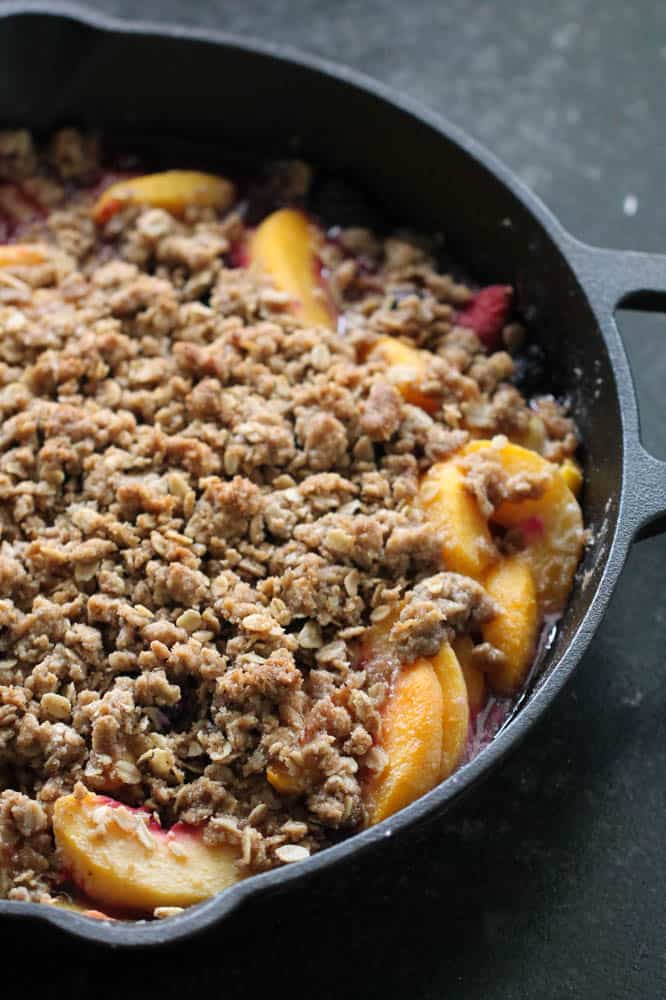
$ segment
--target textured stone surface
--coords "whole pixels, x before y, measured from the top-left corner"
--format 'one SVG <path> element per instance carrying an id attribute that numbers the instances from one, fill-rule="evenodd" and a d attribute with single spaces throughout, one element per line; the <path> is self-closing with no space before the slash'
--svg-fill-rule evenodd
<path id="1" fill-rule="evenodd" d="M 666 601 L 664 594 L 665 539 L 654 539 L 633 550 L 607 619 L 573 683 L 508 765 L 454 813 L 424 832 L 387 845 L 381 856 L 365 859 L 354 872 L 345 867 L 300 891 L 247 908 L 230 927 L 172 955 L 128 960 L 90 957 L 67 968 L 70 997 L 104 990 L 120 976 L 149 996 L 174 997 L 205 990 L 230 997 L 256 995 L 271 982 L 294 996 L 561 1000 L 566 997 L 659 1000 L 666 996 L 664 830 L 666 823 Z M 221 28 L 289 43 L 353 65 L 440 110 L 493 149 L 532 186 L 578 237 L 612 246 L 666 251 L 666 200 L 663 195 L 663 95 L 666 70 L 666 7 L 656 3 L 625 4 L 615 0 L 498 0 L 494 3 L 431 0 L 403 5 L 372 0 L 274 0 L 235 2 L 160 0 L 99 0 L 97 7 L 111 13 Z M 666 374 L 666 331 L 663 318 L 625 315 L 621 324 L 637 371 L 646 442 L 666 458 L 663 385 Z M 54 951 L 41 963 L 50 981 L 66 981 Z"/>

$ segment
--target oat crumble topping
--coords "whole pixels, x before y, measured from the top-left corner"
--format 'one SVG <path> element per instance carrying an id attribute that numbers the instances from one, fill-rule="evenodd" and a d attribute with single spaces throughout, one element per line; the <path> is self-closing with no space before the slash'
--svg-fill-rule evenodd
<path id="1" fill-rule="evenodd" d="M 63 877 L 50 826 L 55 799 L 81 786 L 154 813 L 166 827 L 177 821 L 204 827 L 205 842 L 235 844 L 248 873 L 301 860 L 364 823 L 363 781 L 382 768 L 381 711 L 397 661 L 431 653 L 444 635 L 475 631 L 494 609 L 480 585 L 440 566 L 440 538 L 415 501 L 421 474 L 473 437 L 526 432 L 536 413 L 545 432 L 542 454 L 556 462 L 573 454 L 578 443 L 573 423 L 553 397 L 528 402 L 511 380 L 515 362 L 507 349 L 487 352 L 472 329 L 455 322 L 473 290 L 443 273 L 419 240 L 347 228 L 326 243 L 322 255 L 331 295 L 344 320 L 339 332 L 305 326 L 289 311 L 287 298 L 266 279 L 232 259 L 246 229 L 241 205 L 224 214 L 193 207 L 180 219 L 161 209 L 129 205 L 98 228 L 89 211 L 100 189 L 100 145 L 93 137 L 65 128 L 40 149 L 26 131 L 0 133 L 0 219 L 13 219 L 21 240 L 43 246 L 44 264 L 0 269 L 0 790 L 0 896 L 46 902 L 60 892 Z M 406 402 L 369 346 L 388 333 L 433 352 L 422 390 L 442 400 L 433 414 Z M 539 495 L 536 480 L 509 481 L 491 464 L 471 459 L 467 479 L 481 507 L 503 496 Z M 391 627 L 395 662 L 360 656 L 365 630 L 401 608 Z M 298 165 L 274 174 L 279 197 L 301 197 L 311 173 Z M 99 813 L 99 826 L 135 822 L 123 808 Z M 297 794 L 283 794 L 266 779 L 269 767 L 288 777 Z M 505 345 L 513 351 L 525 336 L 517 322 L 504 327 Z M 141 822 L 137 828 L 150 849 L 151 831 Z M 161 906 L 156 918 L 180 911 Z"/>

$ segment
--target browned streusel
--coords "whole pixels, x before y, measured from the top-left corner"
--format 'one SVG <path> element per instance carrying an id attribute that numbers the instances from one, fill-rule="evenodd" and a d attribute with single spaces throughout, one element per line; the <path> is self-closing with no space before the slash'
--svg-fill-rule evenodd
<path id="1" fill-rule="evenodd" d="M 452 639 L 456 632 L 478 632 L 481 626 L 492 618 L 496 612 L 495 604 L 480 584 L 469 578 L 453 572 L 443 572 L 427 578 L 413 588 L 402 608 L 398 619 L 391 629 L 390 639 L 401 660 L 408 663 L 422 656 L 431 656 L 436 653 L 445 639 Z"/>
<path id="2" fill-rule="evenodd" d="M 503 501 L 516 502 L 528 499 L 535 499 L 542 496 L 549 479 L 549 472 L 524 471 L 510 476 L 498 458 L 486 452 L 467 455 L 461 464 L 465 472 L 466 486 L 473 495 L 483 516 L 488 518 L 496 507 Z"/>
<path id="3" fill-rule="evenodd" d="M 40 900 L 57 891 L 60 877 L 50 829 L 53 802 L 78 784 L 159 813 L 163 821 L 204 824 L 207 841 L 237 843 L 246 869 L 259 870 L 303 856 L 363 822 L 362 778 L 383 766 L 380 711 L 391 679 L 387 669 L 359 658 L 359 643 L 367 627 L 401 607 L 390 632 L 402 659 L 433 653 L 444 635 L 477 629 L 495 610 L 478 583 L 440 569 L 440 540 L 415 503 L 420 474 L 474 436 L 526 431 L 535 413 L 543 419 L 545 456 L 558 460 L 576 450 L 574 425 L 552 398 L 530 405 L 509 381 L 514 361 L 504 350 L 488 355 L 473 332 L 454 323 L 471 290 L 438 271 L 427 251 L 411 239 L 348 229 L 323 250 L 332 294 L 344 315 L 338 332 L 303 325 L 288 310 L 288 298 L 251 270 L 232 266 L 229 251 L 244 235 L 243 213 L 192 209 L 180 220 L 160 209 L 127 206 L 98 230 L 89 215 L 97 180 L 98 143 L 69 128 L 54 136 L 41 160 L 28 132 L 0 133 L 0 163 L 0 190 L 0 211 L 21 218 L 21 191 L 47 205 L 46 219 L 23 218 L 22 237 L 44 244 L 45 264 L 0 270 L 0 788 L 0 896 Z M 388 378 L 384 360 L 359 361 L 379 336 L 389 333 L 433 352 L 423 389 L 443 401 L 433 415 L 407 403 Z M 538 495 L 540 482 L 508 480 L 490 459 L 469 459 L 467 480 L 483 508 L 503 497 Z M 284 768 L 299 794 L 281 796 L 266 779 L 267 766 Z M 299 167 L 278 174 L 288 183 L 302 196 L 311 175 Z M 504 342 L 517 340 L 514 323 Z"/>

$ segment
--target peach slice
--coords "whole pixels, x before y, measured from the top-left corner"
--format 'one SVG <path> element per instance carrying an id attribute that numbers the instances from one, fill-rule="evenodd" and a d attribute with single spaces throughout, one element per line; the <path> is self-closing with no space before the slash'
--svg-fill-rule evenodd
<path id="1" fill-rule="evenodd" d="M 538 610 L 536 588 L 530 565 L 520 555 L 505 558 L 495 567 L 490 570 L 485 582 L 487 593 L 501 606 L 501 612 L 482 627 L 483 638 L 504 653 L 504 660 L 487 671 L 492 687 L 500 694 L 510 694 L 516 691 L 524 679 L 534 656 L 538 631 Z"/>
<path id="2" fill-rule="evenodd" d="M 579 496 L 583 483 L 583 473 L 581 467 L 577 461 L 567 457 L 560 466 L 560 470 L 565 482 L 575 497 Z"/>
<path id="3" fill-rule="evenodd" d="M 429 353 L 412 347 L 393 337 L 381 337 L 368 353 L 368 358 L 381 357 L 389 364 L 389 379 L 401 393 L 406 401 L 431 413 L 437 412 L 440 404 L 436 398 L 420 391 L 417 387 L 427 377 Z"/>
<path id="4" fill-rule="evenodd" d="M 268 766 L 266 770 L 266 778 L 273 788 L 282 795 L 294 795 L 299 794 L 302 790 L 298 781 L 283 765 L 277 763 Z"/>
<path id="5" fill-rule="evenodd" d="M 442 533 L 442 556 L 446 568 L 479 580 L 497 556 L 486 520 L 481 513 L 474 497 L 465 487 L 464 474 L 456 458 L 433 465 L 422 480 L 420 488 L 420 501 L 429 518 Z"/>
<path id="6" fill-rule="evenodd" d="M 163 172 L 144 175 L 116 182 L 106 189 L 97 200 L 93 209 L 93 217 L 98 224 L 106 223 L 115 213 L 129 204 L 142 204 L 163 209 L 175 215 L 181 215 L 190 206 L 208 207 L 223 211 L 230 207 L 235 197 L 235 186 L 227 179 L 211 174 L 187 170 L 171 170 Z"/>
<path id="7" fill-rule="evenodd" d="M 24 266 L 31 266 L 44 263 L 46 259 L 44 248 L 37 244 L 2 244 L 0 247 L 0 268 L 4 268 Z"/>
<path id="8" fill-rule="evenodd" d="M 430 660 L 441 688 L 443 708 L 442 713 L 443 729 L 440 780 L 445 780 L 456 768 L 462 759 L 469 730 L 470 716 L 467 689 L 462 669 L 455 652 L 449 643 L 445 641 L 436 655 Z"/>
<path id="9" fill-rule="evenodd" d="M 506 528 L 520 532 L 525 545 L 523 555 L 533 572 L 540 609 L 543 614 L 560 613 L 565 606 L 581 556 L 585 539 L 581 509 L 560 468 L 546 461 L 541 455 L 517 445 L 496 439 L 496 442 L 472 441 L 462 451 L 467 454 L 487 448 L 491 448 L 509 474 L 516 475 L 523 473 L 547 473 L 549 478 L 543 494 L 537 499 L 501 503 L 492 515 L 492 520 Z"/>
<path id="10" fill-rule="evenodd" d="M 526 429 L 520 433 L 515 433 L 508 435 L 512 442 L 522 447 L 538 453 L 543 456 L 547 441 L 547 434 L 543 419 L 534 413 L 529 419 Z M 580 465 L 574 458 L 565 458 L 559 467 L 567 485 L 575 496 L 579 495 L 583 482 L 583 473 Z"/>
<path id="11" fill-rule="evenodd" d="M 470 713 L 474 716 L 482 709 L 486 698 L 486 683 L 484 674 L 474 661 L 473 656 L 474 643 L 468 635 L 461 635 L 453 643 L 453 649 L 458 659 L 466 684 Z"/>
<path id="12" fill-rule="evenodd" d="M 317 278 L 318 261 L 317 252 L 321 237 L 319 231 L 310 222 L 304 213 L 295 209 L 285 208 L 272 213 L 258 226 L 249 243 L 249 261 L 270 276 L 278 289 L 288 294 L 293 301 L 293 312 L 309 324 L 332 328 L 334 324 L 333 311 L 319 286 Z"/>
<path id="13" fill-rule="evenodd" d="M 377 823 L 424 794 L 454 771 L 462 759 L 469 730 L 469 706 L 465 681 L 460 664 L 449 643 L 444 643 L 436 655 L 430 658 L 421 658 L 403 669 L 398 675 L 384 714 L 383 727 L 383 747 L 388 757 L 387 768 L 374 781 L 370 791 L 369 823 Z"/>
<path id="14" fill-rule="evenodd" d="M 426 660 L 417 660 L 399 673 L 385 709 L 383 723 L 383 747 L 389 758 L 386 768 L 369 787 L 368 824 L 375 824 L 393 814 L 433 788 L 440 780 L 442 767 L 443 721 L 444 708 L 441 684 L 431 663 Z"/>
<path id="15" fill-rule="evenodd" d="M 178 824 L 164 831 L 151 821 L 147 812 L 126 807 L 108 798 L 87 793 L 81 797 L 75 794 L 60 797 L 55 804 L 53 818 L 54 835 L 64 866 L 74 881 L 89 898 L 112 907 L 149 912 L 160 906 L 188 906 L 206 899 L 237 882 L 242 876 L 235 862 L 236 856 L 229 846 L 207 846 L 196 828 Z"/>

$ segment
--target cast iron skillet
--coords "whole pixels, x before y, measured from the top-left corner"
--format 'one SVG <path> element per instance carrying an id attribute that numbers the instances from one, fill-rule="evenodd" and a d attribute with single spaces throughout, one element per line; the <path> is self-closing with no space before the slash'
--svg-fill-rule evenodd
<path id="1" fill-rule="evenodd" d="M 338 171 L 374 193 L 395 218 L 424 230 L 444 229 L 452 253 L 477 280 L 507 281 L 516 287 L 518 305 L 547 354 L 555 390 L 569 394 L 584 444 L 586 522 L 595 532 L 570 603 L 540 673 L 515 716 L 479 756 L 423 798 L 382 823 L 299 864 L 257 876 L 168 921 L 136 924 L 99 922 L 49 907 L 0 901 L 0 916 L 46 921 L 83 938 L 113 945 L 144 945 L 174 942 L 222 920 L 251 898 L 307 880 L 310 873 L 370 850 L 384 838 L 444 810 L 493 769 L 533 726 L 574 671 L 601 620 L 633 539 L 666 527 L 666 464 L 650 456 L 641 445 L 636 398 L 627 359 L 613 316 L 617 307 L 666 311 L 666 256 L 596 249 L 583 244 L 564 231 L 544 205 L 503 166 L 461 130 L 359 73 L 265 43 L 159 25 L 125 24 L 75 7 L 61 8 L 56 17 L 34 3 L 4 7 L 0 21 L 0 120 L 3 126 L 26 125 L 39 130 L 70 122 L 137 135 L 170 134 L 177 140 L 219 140 L 219 148 L 242 149 L 266 155 L 300 153 L 314 163 Z"/>

